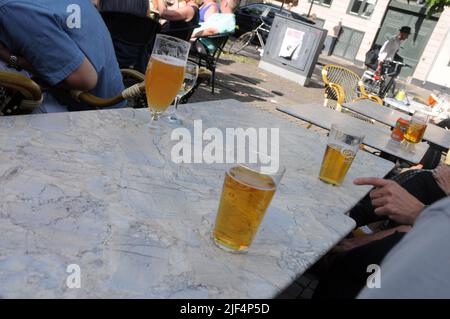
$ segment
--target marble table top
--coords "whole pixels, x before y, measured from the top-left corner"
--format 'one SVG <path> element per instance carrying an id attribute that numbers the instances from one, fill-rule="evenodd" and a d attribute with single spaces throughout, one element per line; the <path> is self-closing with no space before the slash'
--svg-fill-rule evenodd
<path id="1" fill-rule="evenodd" d="M 411 116 L 388 107 L 380 105 L 370 100 L 361 100 L 356 102 L 346 103 L 343 106 L 353 111 L 373 119 L 384 124 L 394 127 L 396 125 L 397 119 L 401 117 L 410 120 Z M 446 149 L 450 149 L 450 132 L 442 128 L 431 123 L 429 123 L 424 135 L 424 139 L 440 146 Z"/>
<path id="2" fill-rule="evenodd" d="M 391 132 L 388 128 L 383 126 L 370 124 L 345 114 L 317 104 L 301 104 L 293 106 L 281 106 L 277 107 L 278 110 L 313 124 L 329 130 L 332 124 L 340 124 L 349 126 L 358 131 L 363 132 L 365 136 L 363 144 L 385 152 L 394 156 L 412 163 L 419 163 L 430 146 L 426 143 L 422 142 L 415 145 L 414 152 L 404 149 L 390 138 Z"/>
<path id="3" fill-rule="evenodd" d="M 225 171 L 230 164 L 177 164 L 171 161 L 171 149 L 176 142 L 171 140 L 174 127 L 162 121 L 159 137 L 148 129 L 149 114 L 147 109 L 125 109 L 4 117 L 0 120 L 0 297 L 10 298 L 271 298 L 278 294 L 349 232 L 354 226 L 354 221 L 345 215 L 371 188 L 353 185 L 351 181 L 358 176 L 385 176 L 393 167 L 392 163 L 364 152 L 359 152 L 342 186 L 336 188 L 322 182 L 317 178 L 326 143 L 324 138 L 293 123 L 233 100 L 180 105 L 187 130 L 194 132 L 193 120 L 203 120 L 203 128 L 279 128 L 281 160 L 286 167 L 286 173 L 248 254 L 231 254 L 216 247 L 211 238 Z"/>

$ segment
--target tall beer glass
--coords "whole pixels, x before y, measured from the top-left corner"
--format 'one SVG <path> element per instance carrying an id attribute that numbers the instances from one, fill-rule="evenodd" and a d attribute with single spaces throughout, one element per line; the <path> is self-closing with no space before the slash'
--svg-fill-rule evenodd
<path id="1" fill-rule="evenodd" d="M 348 128 L 333 124 L 330 131 L 326 150 L 323 159 L 320 172 L 320 179 L 323 181 L 337 186 L 342 184 L 347 172 L 349 169 L 364 138 L 365 137 L 357 132 L 353 132 Z"/>
<path id="2" fill-rule="evenodd" d="M 155 41 L 151 57 L 146 71 L 145 80 L 145 84 L 147 100 L 151 115 L 152 124 L 154 125 L 162 113 L 166 110 L 177 95 L 182 85 L 184 77 L 186 61 L 187 61 L 190 48 L 190 43 L 176 38 L 164 35 L 158 34 Z"/>
<path id="3" fill-rule="evenodd" d="M 407 129 L 405 136 L 405 137 L 406 142 L 413 143 L 411 144 L 416 144 L 421 142 L 426 129 L 429 118 L 429 116 L 419 111 L 416 111 L 412 117 Z"/>
<path id="4" fill-rule="evenodd" d="M 262 220 L 268 208 L 285 171 L 284 167 L 277 167 L 277 169 L 270 172 L 265 171 L 263 166 L 256 164 L 242 164 L 231 168 L 226 172 L 219 206 L 214 229 L 213 230 L 213 237 L 215 242 L 219 247 L 231 252 L 246 252 L 251 244 Z"/>

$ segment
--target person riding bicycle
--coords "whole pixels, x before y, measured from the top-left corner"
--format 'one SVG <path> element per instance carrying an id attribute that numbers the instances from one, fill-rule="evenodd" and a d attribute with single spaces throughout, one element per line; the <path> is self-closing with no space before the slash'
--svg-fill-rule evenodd
<path id="1" fill-rule="evenodd" d="M 382 72 L 383 65 L 386 61 L 390 61 L 394 60 L 394 57 L 400 48 L 401 41 L 406 40 L 411 32 L 411 28 L 408 26 L 403 26 L 399 29 L 399 33 L 395 36 L 386 41 L 381 48 L 378 55 L 378 63 L 376 71 L 376 74 L 381 74 Z"/>

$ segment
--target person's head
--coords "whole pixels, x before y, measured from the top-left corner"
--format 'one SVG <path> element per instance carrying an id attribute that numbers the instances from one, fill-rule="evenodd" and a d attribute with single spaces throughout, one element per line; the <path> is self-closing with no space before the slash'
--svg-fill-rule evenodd
<path id="1" fill-rule="evenodd" d="M 408 26 L 402 26 L 399 30 L 399 35 L 398 35 L 400 40 L 406 40 L 411 32 L 411 28 Z"/>
<path id="2" fill-rule="evenodd" d="M 221 12 L 224 13 L 233 13 L 238 6 L 239 6 L 240 0 L 222 0 L 221 3 Z"/>

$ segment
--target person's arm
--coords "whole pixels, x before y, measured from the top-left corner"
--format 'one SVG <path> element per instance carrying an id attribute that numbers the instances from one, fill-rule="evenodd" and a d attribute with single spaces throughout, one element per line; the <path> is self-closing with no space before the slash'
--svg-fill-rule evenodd
<path id="1" fill-rule="evenodd" d="M 450 251 L 447 246 L 450 241 L 450 198 L 447 197 L 429 207 L 418 219 L 413 228 L 387 254 L 380 265 L 380 286 L 376 289 L 364 288 L 357 298 L 370 299 L 379 298 L 383 299 L 396 298 L 450 298 Z"/>
<path id="2" fill-rule="evenodd" d="M 12 5 L 7 7 L 2 7 L 2 14 L 7 14 L 9 17 L 9 23 L 2 30 L 11 41 L 5 44 L 14 55 L 21 56 L 19 60 L 19 66 L 31 71 L 34 74 L 52 86 L 61 86 L 70 89 L 85 91 L 89 91 L 93 89 L 97 86 L 98 77 L 97 72 L 92 64 L 80 49 L 76 43 L 72 40 L 53 15 L 41 11 L 30 9 L 23 13 L 23 8 Z M 33 21 L 32 27 L 21 18 L 25 13 L 28 17 L 29 21 Z"/>
<path id="3" fill-rule="evenodd" d="M 98 77 L 97 73 L 92 65 L 87 58 L 85 59 L 78 69 L 77 69 L 61 82 L 61 86 L 66 88 L 78 90 L 83 91 L 89 91 L 95 88 L 97 84 Z M 31 73 L 36 73 L 35 69 L 32 66 L 25 58 L 18 56 L 18 60 L 17 65 L 21 68 Z M 11 52 L 0 44 L 0 59 L 7 63 L 8 63 L 11 55 Z"/>
<path id="4" fill-rule="evenodd" d="M 450 167 L 446 165 L 441 165 L 433 171 L 433 175 L 437 183 L 442 190 L 446 195 L 450 195 Z"/>
<path id="5" fill-rule="evenodd" d="M 206 36 L 215 35 L 219 33 L 218 29 L 213 27 L 209 27 L 209 28 L 204 29 L 196 33 L 191 37 L 193 38 L 204 37 Z"/>
<path id="6" fill-rule="evenodd" d="M 193 18 L 194 14 L 194 9 L 190 6 L 186 6 L 176 10 L 169 10 L 166 5 L 164 0 L 158 0 L 158 9 L 160 13 L 161 18 L 171 21 L 189 21 Z"/>
<path id="7" fill-rule="evenodd" d="M 217 5 L 212 4 L 211 6 L 210 4 L 210 6 L 206 12 L 204 16 L 204 20 L 207 21 L 211 15 L 216 14 L 214 13 L 219 13 L 219 11 Z"/>
<path id="8" fill-rule="evenodd" d="M 382 65 L 383 63 L 386 59 L 393 44 L 393 43 L 392 39 L 390 39 L 386 41 L 380 49 L 378 56 L 378 66 L 376 70 L 376 73 L 380 74 L 382 69 Z"/>
<path id="9" fill-rule="evenodd" d="M 369 235 L 357 237 L 346 239 L 344 239 L 335 246 L 331 251 L 336 253 L 348 251 L 355 248 L 362 246 L 374 241 L 379 240 L 391 235 L 396 232 L 402 232 L 407 233 L 411 228 L 411 226 L 402 225 L 397 227 L 390 229 L 377 232 Z"/>
<path id="10" fill-rule="evenodd" d="M 30 63 L 24 58 L 20 56 L 17 56 L 18 60 L 17 63 L 18 67 L 27 71 L 33 73 L 33 69 Z M 0 43 L 0 60 L 1 60 L 6 63 L 9 63 L 9 60 L 12 54 L 9 50 Z"/>
<path id="11" fill-rule="evenodd" d="M 394 181 L 370 177 L 368 178 L 358 178 L 354 180 L 354 184 L 359 185 L 370 185 L 375 186 L 375 189 L 371 191 L 369 195 L 373 206 L 375 208 L 374 212 L 378 215 L 384 215 L 388 217 L 392 220 L 404 225 L 412 225 L 423 209 L 424 209 L 425 205 Z"/>

